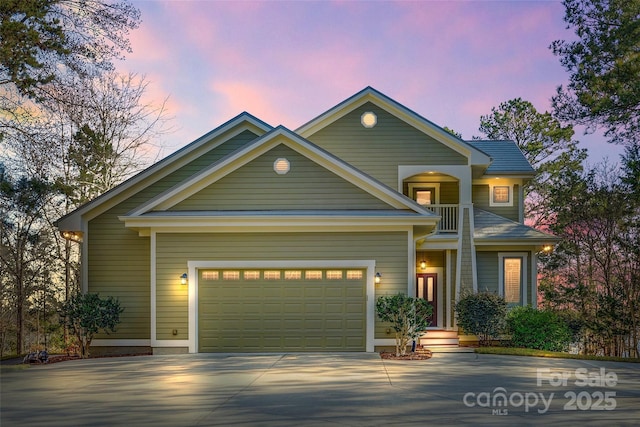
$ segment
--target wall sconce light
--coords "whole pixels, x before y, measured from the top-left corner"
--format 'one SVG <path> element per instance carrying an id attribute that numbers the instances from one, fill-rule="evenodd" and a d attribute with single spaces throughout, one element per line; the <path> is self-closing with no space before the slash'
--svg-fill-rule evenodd
<path id="1" fill-rule="evenodd" d="M 425 260 L 424 260 L 423 259 L 420 263 L 420 268 L 424 270 L 425 268 L 426 270 L 427 264 Z"/>
<path id="2" fill-rule="evenodd" d="M 548 244 L 543 246 L 542 251 L 545 253 L 550 253 L 553 249 L 553 245 Z"/>
<path id="3" fill-rule="evenodd" d="M 62 237 L 67 240 L 79 243 L 82 243 L 83 239 L 83 233 L 78 231 L 64 231 L 62 232 L 61 233 Z"/>
<path id="4" fill-rule="evenodd" d="M 381 281 L 382 276 L 381 273 L 377 272 L 375 276 L 375 283 L 378 284 L 381 282 Z"/>
<path id="5" fill-rule="evenodd" d="M 188 282 L 188 277 L 187 273 L 183 273 L 180 277 L 181 283 L 182 285 L 186 285 Z"/>

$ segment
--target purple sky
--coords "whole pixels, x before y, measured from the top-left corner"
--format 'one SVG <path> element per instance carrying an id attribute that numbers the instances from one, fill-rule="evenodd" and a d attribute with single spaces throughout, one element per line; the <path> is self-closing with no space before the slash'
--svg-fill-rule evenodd
<path id="1" fill-rule="evenodd" d="M 564 8 L 560 1 L 271 1 L 174 1 L 132 1 L 142 12 L 142 25 L 131 34 L 133 52 L 119 67 L 120 72 L 134 72 L 146 75 L 150 100 L 170 97 L 168 105 L 176 131 L 165 137 L 165 155 L 183 146 L 243 111 L 247 111 L 275 127 L 281 124 L 293 130 L 367 86 L 371 86 L 439 125 L 450 127 L 469 139 L 478 134 L 479 118 L 504 101 L 520 97 L 533 103 L 540 113 L 550 109 L 550 98 L 559 84 L 566 84 L 568 76 L 548 47 L 555 39 L 572 39 L 574 34 L 563 23 Z M 603 137 L 583 135 L 579 128 L 575 136 L 590 153 L 590 164 L 609 156 L 610 161 L 617 162 L 621 149 L 606 143 Z"/>

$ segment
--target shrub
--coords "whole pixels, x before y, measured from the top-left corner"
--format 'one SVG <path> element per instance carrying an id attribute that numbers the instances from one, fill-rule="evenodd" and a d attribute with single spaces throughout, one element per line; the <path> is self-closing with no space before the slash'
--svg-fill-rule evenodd
<path id="1" fill-rule="evenodd" d="M 111 332 L 115 332 L 115 327 L 120 321 L 119 317 L 124 309 L 120 307 L 119 301 L 110 296 L 106 299 L 101 299 L 98 294 L 89 293 L 85 294 L 80 293 L 73 296 L 63 304 L 61 315 L 61 321 L 66 323 L 78 341 L 81 352 L 81 358 L 89 358 L 89 348 L 94 335 L 101 330 L 107 333 Z"/>
<path id="2" fill-rule="evenodd" d="M 488 344 L 490 340 L 497 336 L 503 331 L 507 312 L 507 304 L 503 297 L 490 292 L 467 292 L 462 294 L 460 299 L 455 305 L 458 325 L 467 333 L 473 334 L 478 336 L 481 346 Z"/>
<path id="3" fill-rule="evenodd" d="M 396 356 L 405 355 L 407 346 L 410 340 L 415 340 L 424 332 L 431 322 L 429 319 L 432 313 L 432 307 L 426 300 L 419 298 L 413 298 L 401 293 L 391 296 L 382 296 L 377 299 L 376 304 L 376 311 L 381 320 L 390 323 L 395 332 L 396 346 Z"/>
<path id="4" fill-rule="evenodd" d="M 538 310 L 529 306 L 523 307 L 516 307 L 511 310 L 507 317 L 507 321 L 508 329 L 511 334 L 512 346 L 534 349 L 552 351 L 566 351 L 572 339 L 572 332 L 566 322 L 556 313 L 550 310 Z"/>

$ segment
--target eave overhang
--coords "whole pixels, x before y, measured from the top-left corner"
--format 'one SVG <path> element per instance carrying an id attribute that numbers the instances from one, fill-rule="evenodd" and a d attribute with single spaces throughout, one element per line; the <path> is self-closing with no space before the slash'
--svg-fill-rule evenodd
<path id="1" fill-rule="evenodd" d="M 382 183 L 287 129 L 279 126 L 246 146 L 232 153 L 212 165 L 139 206 L 126 215 L 131 217 L 140 216 L 150 213 L 168 211 L 178 203 L 210 185 L 277 146 L 282 144 L 305 156 L 333 173 L 381 200 L 397 210 L 408 210 L 427 217 L 436 217 L 432 212 Z"/>
<path id="2" fill-rule="evenodd" d="M 231 138 L 247 130 L 254 132 L 260 136 L 274 128 L 247 112 L 243 112 L 187 145 L 154 164 L 93 200 L 79 207 L 75 210 L 58 219 L 55 223 L 56 227 L 62 232 L 83 232 L 83 222 L 92 219 L 135 194 L 139 191 L 187 164 L 203 154 L 203 150 L 208 151 L 225 142 Z"/>
<path id="3" fill-rule="evenodd" d="M 435 139 L 455 151 L 467 157 L 469 166 L 478 166 L 484 170 L 491 164 L 491 157 L 482 151 L 454 135 L 432 122 L 373 88 L 369 86 L 298 128 L 295 132 L 303 137 L 307 138 L 352 111 L 369 102 L 387 111 L 403 121 Z"/>
<path id="4" fill-rule="evenodd" d="M 376 230 L 405 228 L 417 225 L 435 227 L 441 217 L 436 215 L 423 215 L 412 212 L 402 211 L 382 211 L 312 212 L 308 213 L 294 212 L 173 212 L 154 212 L 142 215 L 127 215 L 119 216 L 119 220 L 124 222 L 125 227 L 136 231 L 142 236 L 149 235 L 152 229 L 158 231 L 185 232 L 250 232 L 332 230 L 340 229 L 349 230 L 369 229 Z"/>

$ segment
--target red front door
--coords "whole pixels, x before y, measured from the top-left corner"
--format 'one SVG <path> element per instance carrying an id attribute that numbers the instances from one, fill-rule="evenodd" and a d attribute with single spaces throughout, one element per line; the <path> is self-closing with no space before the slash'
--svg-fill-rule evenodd
<path id="1" fill-rule="evenodd" d="M 431 305 L 433 310 L 432 314 L 430 327 L 434 327 L 438 326 L 437 323 L 437 273 L 421 273 L 416 275 L 416 295 L 418 298 L 422 298 L 428 301 Z"/>

